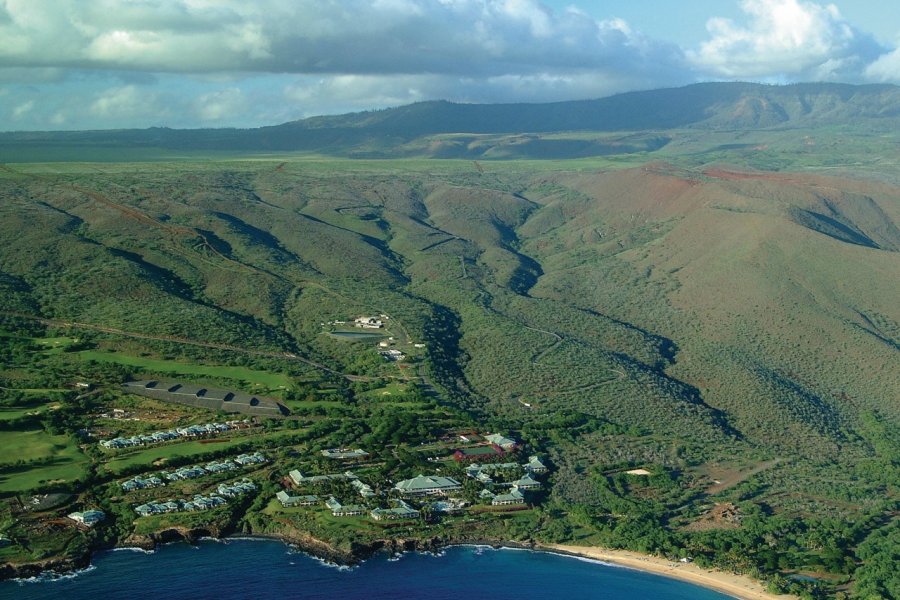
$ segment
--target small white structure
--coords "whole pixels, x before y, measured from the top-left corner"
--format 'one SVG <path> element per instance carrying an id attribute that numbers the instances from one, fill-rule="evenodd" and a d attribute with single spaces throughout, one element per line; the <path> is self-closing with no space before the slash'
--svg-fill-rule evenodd
<path id="1" fill-rule="evenodd" d="M 647 476 L 651 475 L 651 472 L 647 470 L 642 468 L 637 468 L 639 469 L 634 469 L 626 471 L 626 474 L 630 475 L 641 476 Z"/>
<path id="2" fill-rule="evenodd" d="M 102 522 L 105 518 L 105 514 L 103 511 L 95 510 L 90 510 L 82 512 L 74 512 L 69 514 L 67 517 L 77 523 L 92 527 L 98 523 Z"/>
<path id="3" fill-rule="evenodd" d="M 383 323 L 381 319 L 374 317 L 360 316 L 354 320 L 354 326 L 357 327 L 367 329 L 379 329 L 383 327 Z"/>

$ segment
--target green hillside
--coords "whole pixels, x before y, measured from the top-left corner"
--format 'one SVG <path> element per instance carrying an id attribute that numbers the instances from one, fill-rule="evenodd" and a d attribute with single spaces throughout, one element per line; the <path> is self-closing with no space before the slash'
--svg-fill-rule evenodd
<path id="1" fill-rule="evenodd" d="M 898 339 L 898 191 L 892 186 L 818 176 L 749 174 L 714 168 L 684 170 L 662 164 L 615 171 L 534 171 L 512 162 L 484 168 L 437 162 L 426 173 L 394 162 L 386 172 L 360 164 L 300 161 L 170 164 L 164 168 L 72 168 L 32 167 L 7 171 L 0 260 L 9 311 L 99 325 L 142 334 L 297 353 L 345 369 L 354 360 L 343 343 L 321 335 L 321 322 L 357 312 L 386 312 L 401 319 L 408 336 L 428 342 L 429 372 L 451 400 L 484 415 L 499 414 L 520 424 L 564 410 L 587 414 L 629 431 L 647 431 L 675 441 L 674 456 L 697 451 L 695 459 L 743 448 L 819 461 L 859 460 L 873 450 L 860 417 L 873 411 L 897 423 Z M 524 411 L 520 400 L 540 408 Z"/>

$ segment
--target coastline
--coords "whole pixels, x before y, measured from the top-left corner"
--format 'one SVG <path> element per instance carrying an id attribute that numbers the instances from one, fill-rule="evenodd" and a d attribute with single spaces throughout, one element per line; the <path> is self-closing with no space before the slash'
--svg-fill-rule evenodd
<path id="1" fill-rule="evenodd" d="M 724 593 L 741 600 L 798 600 L 794 595 L 778 595 L 768 592 L 762 583 L 747 576 L 728 573 L 721 571 L 704 569 L 692 563 L 678 563 L 662 558 L 625 550 L 614 550 L 597 547 L 556 544 L 541 544 L 534 546 L 537 550 L 607 562 L 616 565 L 680 580 Z"/>
<path id="2" fill-rule="evenodd" d="M 140 539 L 125 540 L 105 550 L 123 550 L 128 549 L 151 552 L 160 546 L 180 542 L 194 544 L 204 539 L 227 541 L 231 539 L 251 539 L 280 542 L 293 547 L 305 554 L 334 565 L 352 565 L 368 559 L 380 551 L 391 554 L 416 551 L 435 552 L 443 548 L 458 546 L 484 545 L 499 549 L 521 549 L 595 560 L 679 580 L 720 592 L 741 600 L 798 600 L 794 595 L 778 595 L 768 592 L 762 583 L 747 576 L 705 569 L 691 563 L 676 563 L 667 559 L 626 550 L 617 550 L 598 547 L 561 544 L 546 544 L 505 540 L 385 540 L 369 545 L 355 547 L 349 552 L 342 552 L 324 541 L 308 536 L 287 535 L 283 533 L 261 533 L 213 535 L 206 529 L 175 530 L 171 529 Z M 49 571 L 58 575 L 65 575 L 91 567 L 93 555 L 102 548 L 94 548 L 77 560 L 33 563 L 0 570 L 0 579 L 15 579 L 39 576 Z"/>

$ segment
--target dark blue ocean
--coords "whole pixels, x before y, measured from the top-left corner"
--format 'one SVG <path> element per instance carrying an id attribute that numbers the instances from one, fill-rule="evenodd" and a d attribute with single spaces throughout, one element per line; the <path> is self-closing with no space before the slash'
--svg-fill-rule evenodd
<path id="1" fill-rule="evenodd" d="M 51 581 L 0 582 L 0 598 L 24 600 L 38 599 L 99 600 L 107 598 L 177 600 L 226 600 L 230 599 L 281 600 L 301 599 L 342 600 L 362 599 L 369 600 L 447 600 L 454 599 L 525 600 L 567 600 L 590 599 L 621 600 L 647 599 L 662 600 L 723 600 L 729 596 L 674 580 L 627 569 L 569 557 L 529 551 L 467 547 L 450 548 L 438 556 L 412 553 L 390 560 L 385 556 L 375 557 L 354 568 L 338 568 L 301 554 L 278 542 L 255 540 L 232 540 L 226 543 L 206 541 L 195 547 L 184 544 L 168 545 L 151 554 L 134 551 L 116 551 L 97 554 L 92 567 L 74 576 Z"/>

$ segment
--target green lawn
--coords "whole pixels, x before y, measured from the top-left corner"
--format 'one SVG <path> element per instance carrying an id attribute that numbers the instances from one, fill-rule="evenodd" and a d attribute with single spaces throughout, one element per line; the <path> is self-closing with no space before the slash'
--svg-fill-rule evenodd
<path id="1" fill-rule="evenodd" d="M 33 406 L 28 406 L 4 407 L 0 408 L 0 421 L 6 421 L 20 418 L 30 414 L 42 412 L 47 407 L 39 405 L 35 405 Z"/>
<path id="2" fill-rule="evenodd" d="M 376 389 L 364 392 L 358 395 L 361 397 L 369 399 L 375 399 L 384 400 L 389 399 L 393 396 L 397 396 L 405 393 L 408 389 L 408 385 L 404 383 L 392 382 L 381 388 Z"/>
<path id="3" fill-rule="evenodd" d="M 28 490 L 49 481 L 64 480 L 69 481 L 83 476 L 88 460 L 68 436 L 53 436 L 41 430 L 31 431 L 0 431 L 0 447 L 4 452 L 4 466 L 0 467 L 0 493 L 7 492 Z M 45 462 L 37 465 L 15 466 L 15 460 L 31 461 L 40 460 Z"/>
<path id="4" fill-rule="evenodd" d="M 71 346 L 76 343 L 77 339 L 66 336 L 59 336 L 61 337 L 39 338 L 34 338 L 33 341 L 44 348 L 44 352 L 50 354 L 56 354 L 66 351 Z"/>
<path id="5" fill-rule="evenodd" d="M 293 382 L 287 375 L 264 371 L 260 371 L 238 366 L 204 365 L 167 360 L 133 356 L 125 354 L 105 352 L 94 350 L 86 350 L 78 353 L 79 357 L 86 361 L 109 362 L 136 367 L 152 372 L 202 376 L 236 380 L 241 380 L 273 390 L 293 387 Z"/>

